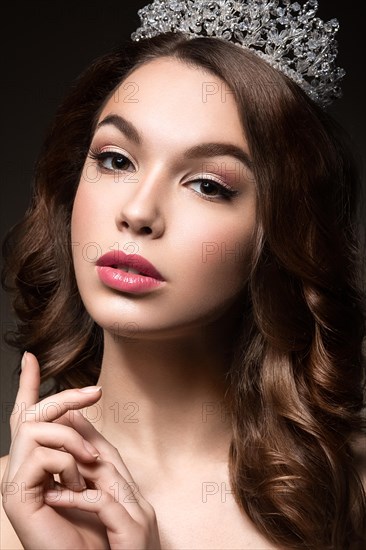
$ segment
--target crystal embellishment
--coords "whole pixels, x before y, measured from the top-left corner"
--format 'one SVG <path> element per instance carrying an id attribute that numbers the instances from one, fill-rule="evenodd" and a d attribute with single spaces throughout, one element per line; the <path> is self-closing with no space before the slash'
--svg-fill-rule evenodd
<path id="1" fill-rule="evenodd" d="M 189 38 L 217 37 L 249 49 L 294 81 L 320 106 L 325 107 L 342 95 L 339 84 L 346 72 L 335 65 L 338 52 L 335 36 L 340 26 L 336 18 L 326 22 L 315 16 L 319 5 L 317 0 L 308 0 L 302 5 L 298 2 L 293 3 L 289 0 L 156 0 L 137 11 L 142 25 L 131 35 L 131 39 L 137 41 L 167 32 L 182 32 Z"/>

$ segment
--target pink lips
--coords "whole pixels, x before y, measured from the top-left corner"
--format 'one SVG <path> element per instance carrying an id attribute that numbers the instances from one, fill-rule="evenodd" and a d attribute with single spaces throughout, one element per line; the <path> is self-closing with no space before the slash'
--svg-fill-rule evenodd
<path id="1" fill-rule="evenodd" d="M 123 292 L 134 293 L 143 293 L 154 289 L 164 284 L 164 279 L 155 267 L 143 257 L 136 254 L 132 254 L 128 255 L 118 250 L 113 250 L 100 257 L 96 263 L 98 274 L 102 282 L 110 287 Z M 128 268 L 132 268 L 140 273 L 128 272 Z"/>

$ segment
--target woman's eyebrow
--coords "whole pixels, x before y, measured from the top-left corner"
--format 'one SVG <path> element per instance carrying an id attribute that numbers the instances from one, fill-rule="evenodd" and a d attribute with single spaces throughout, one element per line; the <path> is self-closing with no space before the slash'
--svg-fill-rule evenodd
<path id="1" fill-rule="evenodd" d="M 248 154 L 241 148 L 233 144 L 217 142 L 209 142 L 196 145 L 189 148 L 184 151 L 183 155 L 190 159 L 194 159 L 202 157 L 229 156 L 234 157 L 246 166 L 250 170 L 252 169 L 253 163 Z"/>
<path id="2" fill-rule="evenodd" d="M 249 154 L 239 147 L 233 144 L 216 142 L 209 142 L 195 145 L 187 149 L 183 152 L 183 156 L 189 159 L 195 159 L 203 157 L 226 156 L 232 156 L 244 164 L 247 168 L 252 169 L 253 163 L 249 156 Z M 129 139 L 138 145 L 140 145 L 142 141 L 141 135 L 133 124 L 122 116 L 115 114 L 110 114 L 97 124 L 96 130 L 106 125 L 113 125 Z"/>
<path id="3" fill-rule="evenodd" d="M 100 128 L 106 125 L 112 125 L 114 126 L 129 139 L 134 142 L 138 145 L 140 145 L 142 140 L 140 135 L 138 131 L 134 125 L 122 116 L 114 114 L 111 114 L 106 117 L 96 125 L 96 131 Z"/>

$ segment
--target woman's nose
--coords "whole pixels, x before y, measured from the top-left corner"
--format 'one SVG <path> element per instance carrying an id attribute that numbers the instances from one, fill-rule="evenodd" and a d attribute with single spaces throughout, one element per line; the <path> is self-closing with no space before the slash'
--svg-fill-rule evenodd
<path id="1" fill-rule="evenodd" d="M 131 190 L 131 194 L 123 203 L 120 209 L 116 222 L 120 231 L 127 230 L 136 235 L 149 235 L 153 238 L 158 238 L 163 234 L 165 227 L 165 223 L 162 209 L 161 186 L 157 186 L 150 183 L 138 185 L 136 188 Z"/>

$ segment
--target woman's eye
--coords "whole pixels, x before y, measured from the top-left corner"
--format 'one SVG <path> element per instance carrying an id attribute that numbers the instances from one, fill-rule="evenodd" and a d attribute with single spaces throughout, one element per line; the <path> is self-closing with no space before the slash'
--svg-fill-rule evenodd
<path id="1" fill-rule="evenodd" d="M 216 198 L 229 199 L 237 194 L 237 191 L 226 187 L 212 180 L 208 179 L 201 179 L 190 182 L 190 186 L 197 194 L 203 195 L 207 198 L 215 199 Z"/>
<path id="2" fill-rule="evenodd" d="M 99 152 L 91 150 L 89 154 L 90 158 L 94 159 L 100 167 L 104 168 L 111 171 L 123 171 L 127 170 L 128 164 L 133 166 L 129 158 L 121 153 L 113 151 L 105 151 Z"/>

